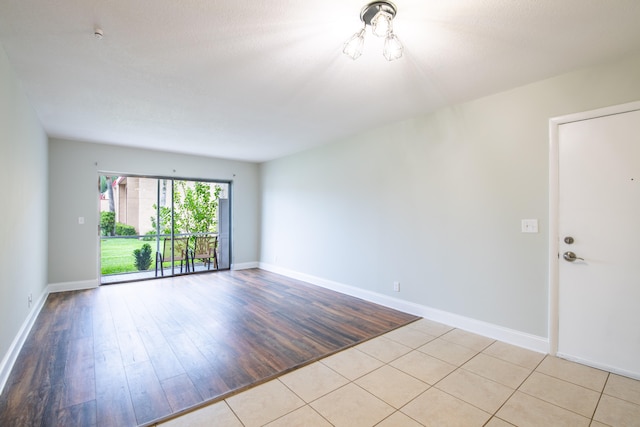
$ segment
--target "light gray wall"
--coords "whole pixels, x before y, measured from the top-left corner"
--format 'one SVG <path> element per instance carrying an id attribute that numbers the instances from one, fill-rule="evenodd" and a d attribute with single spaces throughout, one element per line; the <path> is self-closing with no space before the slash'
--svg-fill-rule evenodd
<path id="1" fill-rule="evenodd" d="M 623 61 L 578 71 L 376 129 L 326 146 L 261 165 L 261 199 L 262 209 L 261 262 L 391 296 L 541 337 L 547 337 L 548 303 L 548 120 L 552 117 L 640 99 L 640 57 L 631 57 Z M 521 219 L 539 219 L 539 234 L 521 234 Z M 401 293 L 392 292 L 393 280 L 401 281 Z"/>
<path id="2" fill-rule="evenodd" d="M 99 220 L 97 179 L 99 171 L 115 173 L 202 179 L 232 180 L 232 252 L 232 263 L 238 264 L 258 261 L 259 208 L 258 168 L 257 164 L 137 149 L 57 139 L 51 139 L 49 145 L 49 223 L 48 280 L 50 284 L 63 284 L 98 280 L 98 226 Z M 85 217 L 85 225 L 78 224 L 78 217 Z"/>
<path id="3" fill-rule="evenodd" d="M 4 357 L 30 311 L 26 297 L 32 293 L 34 305 L 43 294 L 46 286 L 47 214 L 47 138 L 18 81 L 14 74 L 4 50 L 0 44 L 0 322 L 0 361 Z"/>

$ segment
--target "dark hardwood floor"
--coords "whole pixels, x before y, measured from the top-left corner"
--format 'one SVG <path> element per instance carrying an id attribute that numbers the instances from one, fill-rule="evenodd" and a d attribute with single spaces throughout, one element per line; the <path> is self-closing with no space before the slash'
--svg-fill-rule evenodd
<path id="1" fill-rule="evenodd" d="M 102 287 L 92 290 L 50 294 L 24 346 L 0 399 L 0 426 L 130 426 L 148 424 L 176 413 L 214 401 L 411 322 L 417 317 L 261 270 L 222 271 L 221 272 Z"/>

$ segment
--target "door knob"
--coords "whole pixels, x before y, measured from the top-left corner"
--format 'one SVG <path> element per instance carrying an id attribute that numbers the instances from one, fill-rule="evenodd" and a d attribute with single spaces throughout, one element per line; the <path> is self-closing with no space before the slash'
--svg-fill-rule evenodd
<path id="1" fill-rule="evenodd" d="M 567 261 L 569 262 L 573 262 L 577 260 L 581 260 L 584 261 L 584 259 L 579 257 L 577 257 L 575 253 L 570 251 L 568 251 L 563 254 L 563 258 Z"/>

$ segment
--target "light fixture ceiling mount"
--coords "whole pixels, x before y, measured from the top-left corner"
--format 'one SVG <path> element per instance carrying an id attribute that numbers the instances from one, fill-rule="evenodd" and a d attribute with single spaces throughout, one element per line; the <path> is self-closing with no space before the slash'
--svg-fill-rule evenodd
<path id="1" fill-rule="evenodd" d="M 402 57 L 403 46 L 393 31 L 393 20 L 397 13 L 397 9 L 395 5 L 386 1 L 377 1 L 367 4 L 361 11 L 360 18 L 364 25 L 362 29 L 356 33 L 344 44 L 343 53 L 354 60 L 361 56 L 364 45 L 364 39 L 366 31 L 366 27 L 370 26 L 372 33 L 377 36 L 385 38 L 383 55 L 389 62 Z"/>
<path id="2" fill-rule="evenodd" d="M 378 2 L 373 2 L 363 7 L 360 16 L 361 20 L 367 25 L 372 25 L 372 21 L 375 16 L 380 12 L 386 13 L 391 16 L 391 20 L 396 16 L 397 10 L 395 5 L 389 2 L 381 1 L 376 1 Z"/>

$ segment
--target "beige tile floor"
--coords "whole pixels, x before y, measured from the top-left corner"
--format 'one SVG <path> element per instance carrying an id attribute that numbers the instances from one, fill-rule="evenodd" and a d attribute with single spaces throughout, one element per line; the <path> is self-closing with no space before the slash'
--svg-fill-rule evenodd
<path id="1" fill-rule="evenodd" d="M 395 331 L 334 355 L 224 400 L 165 423 L 164 427 L 190 426 L 243 427 L 266 426 L 272 427 L 375 426 L 388 427 L 411 426 L 625 426 L 640 426 L 640 381 L 635 380 L 524 349 L 423 319 Z"/>

